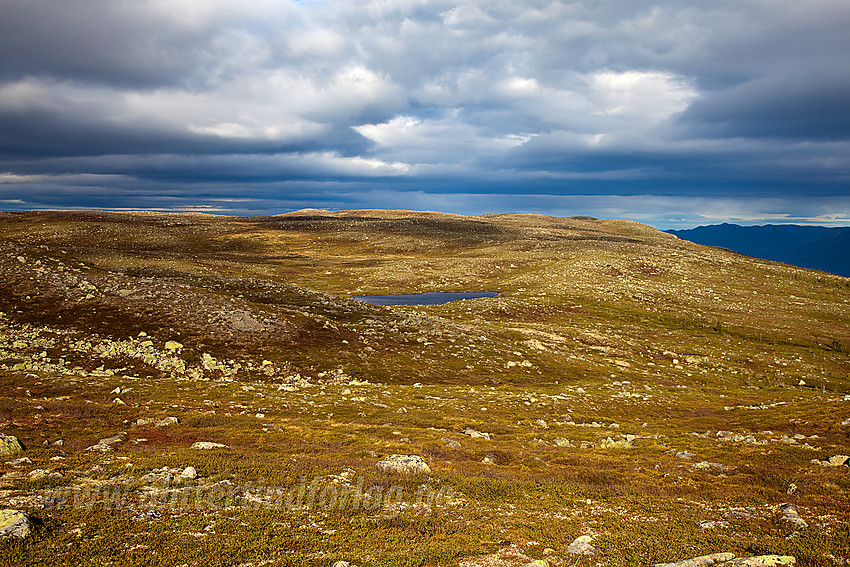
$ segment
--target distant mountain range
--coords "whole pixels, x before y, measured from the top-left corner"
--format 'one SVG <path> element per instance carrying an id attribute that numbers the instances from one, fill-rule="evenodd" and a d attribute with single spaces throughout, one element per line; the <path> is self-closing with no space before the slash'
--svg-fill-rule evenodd
<path id="1" fill-rule="evenodd" d="M 682 239 L 705 245 L 723 247 L 747 255 L 827 272 L 850 277 L 850 228 L 830 228 L 817 226 L 785 225 L 743 226 L 724 223 L 719 225 L 702 226 L 691 229 L 665 231 Z"/>

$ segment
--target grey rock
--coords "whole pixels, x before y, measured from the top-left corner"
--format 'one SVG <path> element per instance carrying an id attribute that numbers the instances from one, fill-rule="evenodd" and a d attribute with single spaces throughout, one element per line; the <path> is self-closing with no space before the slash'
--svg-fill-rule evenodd
<path id="1" fill-rule="evenodd" d="M 29 517 L 23 512 L 19 510 L 8 509 L 0 510 L 0 539 L 14 538 L 23 539 L 32 533 L 33 526 Z"/>
<path id="2" fill-rule="evenodd" d="M 764 555 L 745 558 L 734 559 L 727 564 L 728 566 L 745 567 L 772 567 L 790 565 L 795 565 L 797 560 L 792 556 Z"/>
<path id="3" fill-rule="evenodd" d="M 809 527 L 807 523 L 799 514 L 799 509 L 793 504 L 788 503 L 780 505 L 780 512 L 781 516 L 779 522 L 781 526 L 793 531 L 797 531 Z"/>
<path id="4" fill-rule="evenodd" d="M 201 450 L 224 449 L 228 448 L 226 445 L 219 443 L 203 441 L 199 441 L 194 443 L 190 448 L 192 449 Z"/>
<path id="5" fill-rule="evenodd" d="M 90 446 L 86 448 L 86 451 L 95 452 L 107 452 L 115 450 L 109 445 L 103 444 L 95 444 L 97 445 Z"/>
<path id="6" fill-rule="evenodd" d="M 445 437 L 444 437 L 440 440 L 446 442 L 446 446 L 453 449 L 459 449 L 462 447 L 461 443 L 453 439 Z"/>
<path id="7" fill-rule="evenodd" d="M 193 480 L 197 478 L 197 472 L 195 468 L 191 466 L 187 466 L 179 475 L 179 476 L 189 480 Z"/>
<path id="8" fill-rule="evenodd" d="M 577 537 L 567 548 L 566 553 L 573 555 L 591 555 L 595 553 L 596 549 L 591 543 L 593 539 L 591 536 L 585 535 Z"/>
<path id="9" fill-rule="evenodd" d="M 681 459 L 688 460 L 692 460 L 695 456 L 694 454 L 687 451 L 680 451 L 675 454 L 676 457 Z"/>
<path id="10" fill-rule="evenodd" d="M 179 423 L 178 418 L 174 417 L 166 417 L 156 422 L 155 425 L 157 427 L 163 427 L 175 425 Z"/>
<path id="11" fill-rule="evenodd" d="M 474 429 L 475 428 L 467 427 L 462 431 L 462 433 L 471 437 L 472 438 L 480 438 L 490 440 L 490 436 L 489 433 L 481 432 Z"/>
<path id="12" fill-rule="evenodd" d="M 112 436 L 99 440 L 98 445 L 108 445 L 110 446 L 117 443 L 124 442 L 127 438 L 127 432 L 121 432 Z"/>
<path id="13" fill-rule="evenodd" d="M 405 474 L 426 474 L 431 472 L 430 468 L 422 457 L 413 455 L 391 455 L 376 464 L 376 468 L 382 471 Z"/>
<path id="14" fill-rule="evenodd" d="M 6 456 L 15 454 L 23 451 L 23 446 L 17 438 L 13 436 L 0 433 L 0 456 Z"/>
<path id="15" fill-rule="evenodd" d="M 674 562 L 660 564 L 656 564 L 655 567 L 708 567 L 727 562 L 734 559 L 735 555 L 727 552 L 728 553 L 717 553 Z"/>
<path id="16" fill-rule="evenodd" d="M 522 566 L 524 567 L 549 567 L 549 565 L 548 561 L 541 559 L 537 559 L 539 560 L 534 560 L 527 563 Z"/>

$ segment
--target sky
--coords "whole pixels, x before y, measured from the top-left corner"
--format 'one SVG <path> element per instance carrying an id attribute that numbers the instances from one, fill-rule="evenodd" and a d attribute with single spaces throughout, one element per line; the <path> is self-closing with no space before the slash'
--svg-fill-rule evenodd
<path id="1" fill-rule="evenodd" d="M 147 209 L 247 215 L 275 214 L 303 208 L 431 210 L 467 214 L 517 212 L 633 219 L 661 228 L 680 228 L 724 222 L 850 225 L 850 3 L 846 0 L 588 0 L 572 1 L 304 0 L 0 0 L 0 209 Z"/>

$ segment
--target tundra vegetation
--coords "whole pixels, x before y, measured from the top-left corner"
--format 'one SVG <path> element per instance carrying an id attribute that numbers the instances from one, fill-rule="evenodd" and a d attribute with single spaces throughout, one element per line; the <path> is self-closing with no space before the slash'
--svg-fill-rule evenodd
<path id="1" fill-rule="evenodd" d="M 0 213 L 0 495 L 1 565 L 334 565 L 527 565 L 650 565 L 704 556 L 701 566 L 762 555 L 803 566 L 846 565 L 850 552 L 850 382 L 850 279 L 699 246 L 634 222 L 527 215 L 461 216 L 434 213 L 306 210 L 277 216 L 241 218 L 185 214 L 66 212 Z M 426 306 L 379 307 L 353 300 L 352 295 L 497 290 L 501 296 Z"/>

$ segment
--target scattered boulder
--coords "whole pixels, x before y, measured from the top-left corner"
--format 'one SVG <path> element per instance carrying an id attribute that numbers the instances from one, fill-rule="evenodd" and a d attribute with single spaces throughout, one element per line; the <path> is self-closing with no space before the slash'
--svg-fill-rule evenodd
<path id="1" fill-rule="evenodd" d="M 109 445 L 99 443 L 95 445 L 87 447 L 85 451 L 96 452 L 109 452 L 115 450 Z"/>
<path id="2" fill-rule="evenodd" d="M 177 476 L 190 480 L 196 479 L 198 475 L 196 470 L 193 466 L 188 466 Z"/>
<path id="3" fill-rule="evenodd" d="M 382 471 L 387 472 L 406 474 L 427 474 L 431 472 L 430 468 L 422 457 L 413 455 L 391 455 L 376 464 L 376 468 Z"/>
<path id="4" fill-rule="evenodd" d="M 156 422 L 155 425 L 157 427 L 163 427 L 175 425 L 179 423 L 178 418 L 170 416 L 162 419 Z"/>
<path id="5" fill-rule="evenodd" d="M 793 504 L 788 503 L 780 505 L 780 512 L 781 516 L 779 522 L 781 526 L 792 530 L 793 531 L 797 531 L 808 527 L 807 522 L 801 517 L 800 517 L 798 508 Z"/>
<path id="6" fill-rule="evenodd" d="M 106 445 L 110 446 L 114 444 L 126 441 L 127 437 L 127 432 L 121 432 L 112 436 L 99 440 L 98 445 Z"/>
<path id="7" fill-rule="evenodd" d="M 39 480 L 47 478 L 60 478 L 64 475 L 58 472 L 52 472 L 48 470 L 44 469 L 34 469 L 27 474 L 27 477 L 31 480 Z"/>
<path id="8" fill-rule="evenodd" d="M 608 437 L 599 443 L 599 447 L 604 449 L 613 448 L 631 448 L 632 446 L 631 442 L 625 439 L 617 440 L 612 439 L 611 437 Z"/>
<path id="9" fill-rule="evenodd" d="M 461 443 L 453 439 L 445 437 L 444 437 L 440 440 L 446 442 L 446 446 L 449 448 L 455 449 L 459 449 L 462 447 Z"/>
<path id="10" fill-rule="evenodd" d="M 549 427 L 546 421 L 542 419 L 537 419 L 536 421 L 536 425 L 541 428 L 544 429 L 548 429 Z"/>
<path id="11" fill-rule="evenodd" d="M 724 563 L 734 559 L 735 555 L 731 553 L 715 553 L 717 554 L 712 554 L 674 562 L 660 564 L 656 564 L 655 567 L 708 567 Z"/>
<path id="12" fill-rule="evenodd" d="M 583 535 L 578 537 L 567 547 L 566 552 L 572 555 L 592 555 L 597 551 L 591 543 L 593 539 L 591 536 Z"/>
<path id="13" fill-rule="evenodd" d="M 572 447 L 573 445 L 569 439 L 563 438 L 555 438 L 553 441 L 554 444 L 559 447 Z"/>
<path id="14" fill-rule="evenodd" d="M 772 567 L 790 565 L 795 565 L 797 560 L 792 556 L 765 555 L 746 558 L 741 558 L 730 561 L 727 565 L 731 567 L 733 566 L 740 567 Z"/>
<path id="15" fill-rule="evenodd" d="M 844 466 L 842 465 L 850 466 L 850 456 L 844 455 L 835 455 L 830 457 L 826 460 L 821 461 L 816 459 L 812 459 L 812 463 L 819 464 L 823 466 Z"/>
<path id="16" fill-rule="evenodd" d="M 26 464 L 31 464 L 34 462 L 30 458 L 26 457 L 23 457 L 15 459 L 6 462 L 6 464 L 17 467 Z"/>
<path id="17" fill-rule="evenodd" d="M 4 509 L 0 511 L 0 539 L 14 538 L 23 539 L 32 533 L 33 526 L 29 516 L 20 510 Z"/>
<path id="18" fill-rule="evenodd" d="M 686 460 L 691 460 L 696 456 L 692 453 L 687 451 L 679 451 L 674 455 L 678 458 Z"/>
<path id="19" fill-rule="evenodd" d="M 172 340 L 170 340 L 166 342 L 164 346 L 165 350 L 172 351 L 176 351 L 182 349 L 184 345 L 179 342 Z"/>
<path id="20" fill-rule="evenodd" d="M 470 427 L 466 427 L 462 432 L 462 433 L 471 437 L 472 438 L 480 438 L 490 440 L 490 434 L 484 432 L 478 431 Z"/>
<path id="21" fill-rule="evenodd" d="M 24 451 L 23 446 L 17 438 L 13 436 L 0 433 L 0 456 L 6 456 L 15 454 Z"/>
<path id="22" fill-rule="evenodd" d="M 527 563 L 522 567 L 549 567 L 549 562 L 543 559 L 537 559 L 539 560 L 534 560 Z"/>
<path id="23" fill-rule="evenodd" d="M 225 449 L 230 448 L 225 445 L 220 443 L 203 441 L 200 441 L 195 443 L 190 447 L 191 449 L 200 450 Z"/>

